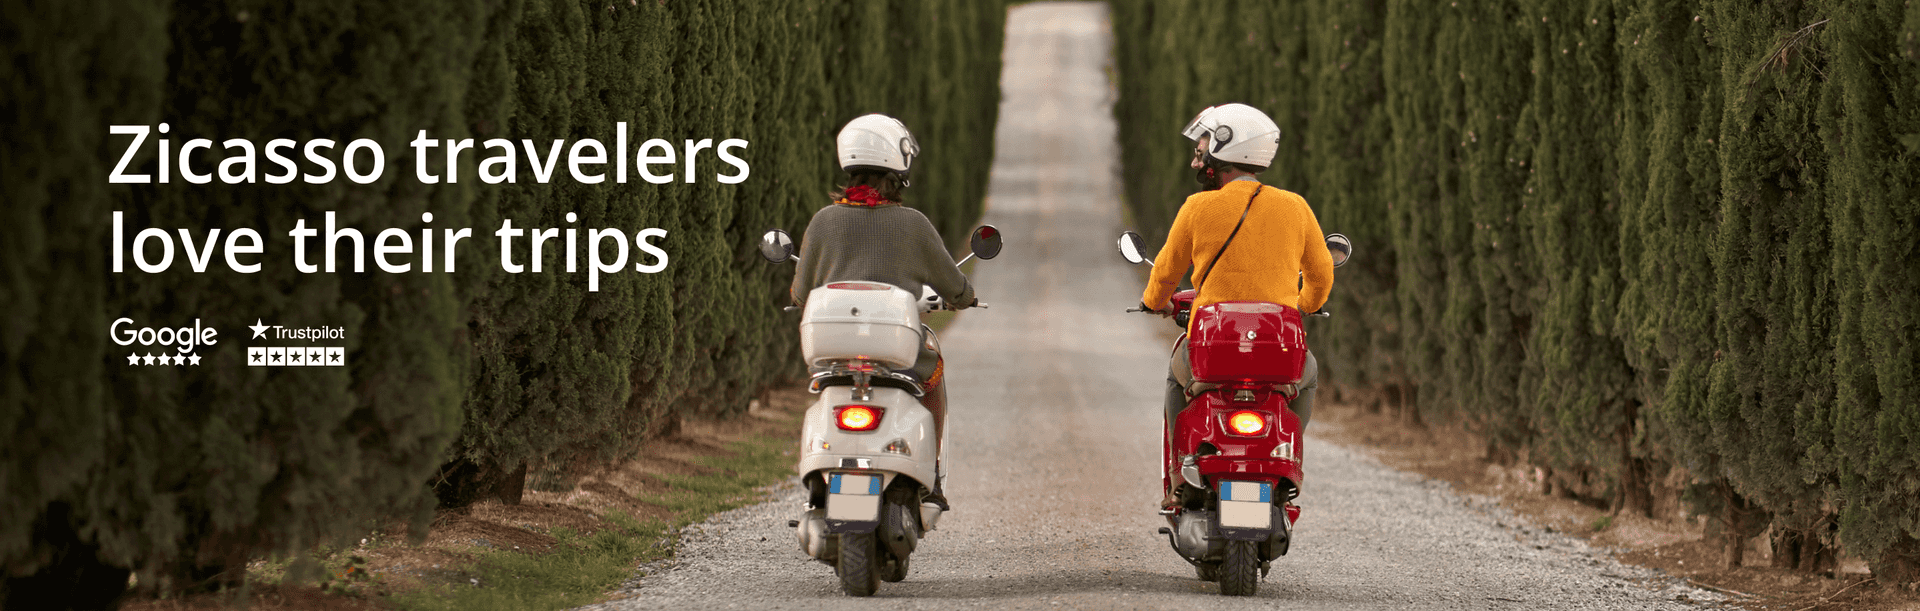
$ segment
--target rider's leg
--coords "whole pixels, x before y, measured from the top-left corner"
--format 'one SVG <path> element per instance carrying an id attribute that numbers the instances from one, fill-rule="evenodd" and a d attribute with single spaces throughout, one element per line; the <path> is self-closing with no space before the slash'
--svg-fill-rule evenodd
<path id="1" fill-rule="evenodd" d="M 943 511 L 951 509 L 943 493 L 944 478 L 947 474 L 943 451 L 943 444 L 947 411 L 944 378 L 944 362 L 942 357 L 930 347 L 923 345 L 912 373 L 921 381 L 924 393 L 919 402 L 930 412 L 934 422 L 936 469 L 935 481 L 928 483 L 931 493 L 925 500 L 941 507 Z"/>
<path id="2" fill-rule="evenodd" d="M 1189 363 L 1186 337 L 1183 335 L 1176 343 L 1169 360 L 1169 371 L 1167 381 L 1167 388 L 1164 398 L 1164 415 L 1163 422 L 1170 436 L 1176 417 L 1186 407 L 1188 400 L 1184 389 L 1193 381 Z"/>
<path id="3" fill-rule="evenodd" d="M 1289 407 L 1298 417 L 1301 430 L 1304 431 L 1310 419 L 1315 397 L 1317 393 L 1317 359 L 1309 350 L 1307 354 L 1303 368 L 1299 391 L 1294 399 L 1289 402 Z"/>
<path id="4" fill-rule="evenodd" d="M 1186 339 L 1183 335 L 1177 342 L 1169 360 L 1169 371 L 1163 409 L 1163 422 L 1167 443 L 1171 443 L 1174 424 L 1179 414 L 1186 406 L 1188 401 L 1185 391 L 1186 386 L 1191 382 L 1191 372 L 1187 357 L 1187 348 Z M 1163 507 L 1170 507 L 1179 504 L 1174 492 L 1180 480 L 1178 475 L 1170 464 L 1164 487 Z"/>

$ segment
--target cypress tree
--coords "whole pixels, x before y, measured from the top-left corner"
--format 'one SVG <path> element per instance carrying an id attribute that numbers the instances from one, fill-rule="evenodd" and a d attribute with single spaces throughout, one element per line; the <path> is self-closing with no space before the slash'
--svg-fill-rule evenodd
<path id="1" fill-rule="evenodd" d="M 1826 33 L 1831 52 L 1827 123 L 1822 132 L 1832 160 L 1828 187 L 1832 209 L 1831 270 L 1836 298 L 1832 312 L 1832 448 L 1809 448 L 1807 455 L 1836 471 L 1841 539 L 1849 551 L 1866 559 L 1881 583 L 1910 583 L 1920 578 L 1920 505 L 1914 492 L 1920 489 L 1920 380 L 1915 364 L 1920 358 L 1920 273 L 1913 265 L 1920 242 L 1914 220 L 1920 218 L 1916 177 L 1920 172 L 1920 78 L 1920 8 L 1903 2 L 1840 2 Z"/>
<path id="2" fill-rule="evenodd" d="M 1825 188 L 1827 157 L 1816 135 L 1816 113 L 1825 90 L 1824 57 L 1814 6 L 1783 6 L 1764 11 L 1723 3 L 1713 14 L 1716 46 L 1725 54 L 1720 72 L 1727 95 L 1720 138 L 1722 198 L 1714 249 L 1719 357 L 1711 366 L 1707 418 L 1713 432 L 1709 442 L 1728 470 L 1734 489 L 1774 515 L 1777 527 L 1817 544 L 1816 526 L 1825 522 L 1823 490 L 1831 474 L 1803 468 L 1830 442 L 1831 380 L 1829 336 L 1831 295 L 1829 229 Z M 1792 566 L 1791 553 L 1776 558 Z"/>
<path id="3" fill-rule="evenodd" d="M 109 135 L 109 125 L 154 125 L 161 116 L 163 78 L 165 74 L 167 4 L 160 2 L 62 2 L 0 5 L 0 50 L 9 60 L 1 67 L 0 126 L 9 135 L 0 152 L 7 179 L 0 184 L 6 203 L 0 213 L 0 305 L 10 314 L 0 329 L 0 426 L 9 439 L 0 449 L 0 535 L 0 560 L 10 571 L 0 589 L 71 596 L 76 604 L 104 604 L 125 588 L 127 569 L 100 562 L 101 546 L 82 537 L 88 509 L 79 505 L 99 472 L 118 462 L 111 428 L 120 415 L 102 380 L 124 357 L 102 331 L 122 313 L 108 309 L 109 292 L 104 271 L 109 267 L 110 214 L 130 201 L 130 190 L 105 183 L 125 145 L 125 136 Z M 47 584 L 12 579 L 36 571 L 61 573 L 71 579 Z M 136 167 L 149 165 L 152 153 L 138 157 Z"/>
<path id="4" fill-rule="evenodd" d="M 1341 314 L 1313 327 L 1311 343 L 1330 379 L 1343 387 L 1361 388 L 1404 379 L 1405 372 L 1397 357 L 1397 338 L 1380 325 L 1365 324 L 1367 320 L 1394 320 L 1398 315 L 1393 300 L 1373 297 L 1393 294 L 1396 252 L 1390 236 L 1388 200 L 1379 177 L 1385 169 L 1390 145 L 1381 60 L 1386 16 L 1384 1 L 1315 4 L 1304 20 L 1290 15 L 1289 22 L 1319 24 L 1310 31 L 1312 73 L 1308 79 L 1276 94 L 1290 98 L 1308 94 L 1312 100 L 1299 152 L 1276 160 L 1276 166 L 1306 166 L 1303 193 L 1313 207 L 1324 231 L 1343 233 L 1354 240 L 1362 258 L 1339 270 L 1327 309 Z M 1365 315 L 1348 318 L 1346 311 Z"/>
<path id="5" fill-rule="evenodd" d="M 1528 350 L 1534 375 L 1519 391 L 1531 394 L 1541 424 L 1542 458 L 1561 472 L 1595 475 L 1610 482 L 1612 506 L 1644 515 L 1651 513 L 1648 461 L 1637 399 L 1631 392 L 1632 375 L 1619 342 L 1608 332 L 1619 290 L 1618 221 L 1613 152 L 1620 148 L 1621 118 L 1616 97 L 1621 86 L 1614 7 L 1606 2 L 1546 1 L 1524 17 L 1534 31 L 1532 108 L 1526 113 L 1522 131 L 1535 139 L 1530 158 L 1515 159 L 1528 170 L 1522 205 L 1540 275 L 1530 293 L 1537 311 Z"/>

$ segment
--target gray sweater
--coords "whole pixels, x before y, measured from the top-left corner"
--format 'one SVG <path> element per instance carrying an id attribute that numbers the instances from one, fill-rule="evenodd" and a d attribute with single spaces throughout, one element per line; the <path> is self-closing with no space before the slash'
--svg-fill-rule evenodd
<path id="1" fill-rule="evenodd" d="M 926 284 L 953 306 L 964 307 L 974 304 L 974 293 L 965 275 L 959 271 L 936 230 L 927 218 L 916 210 L 895 204 L 873 207 L 832 204 L 816 213 L 804 233 L 792 288 L 794 303 L 802 305 L 811 289 L 836 281 L 869 281 L 887 283 L 906 290 L 918 297 Z"/>

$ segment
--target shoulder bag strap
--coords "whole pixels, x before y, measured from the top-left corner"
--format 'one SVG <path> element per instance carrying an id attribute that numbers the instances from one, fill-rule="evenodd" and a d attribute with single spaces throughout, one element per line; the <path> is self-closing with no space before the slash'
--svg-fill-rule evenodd
<path id="1" fill-rule="evenodd" d="M 1208 267 L 1195 282 L 1196 293 L 1206 278 L 1210 275 L 1211 269 L 1215 266 L 1242 226 L 1254 200 L 1265 186 L 1261 184 L 1255 191 L 1248 201 L 1246 208 L 1232 232 L 1217 253 L 1210 261 Z"/>

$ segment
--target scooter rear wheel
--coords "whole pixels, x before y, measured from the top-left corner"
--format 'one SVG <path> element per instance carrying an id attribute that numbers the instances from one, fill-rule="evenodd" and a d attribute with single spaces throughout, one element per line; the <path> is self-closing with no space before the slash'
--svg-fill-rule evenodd
<path id="1" fill-rule="evenodd" d="M 879 581 L 877 538 L 872 532 L 868 533 L 844 533 L 840 535 L 840 546 L 836 567 L 836 574 L 840 579 L 842 588 L 846 595 L 864 597 L 876 593 Z"/>
<path id="2" fill-rule="evenodd" d="M 1257 543 L 1250 541 L 1228 541 L 1218 572 L 1221 594 L 1228 596 L 1252 596 L 1257 592 L 1259 579 L 1259 560 Z"/>

